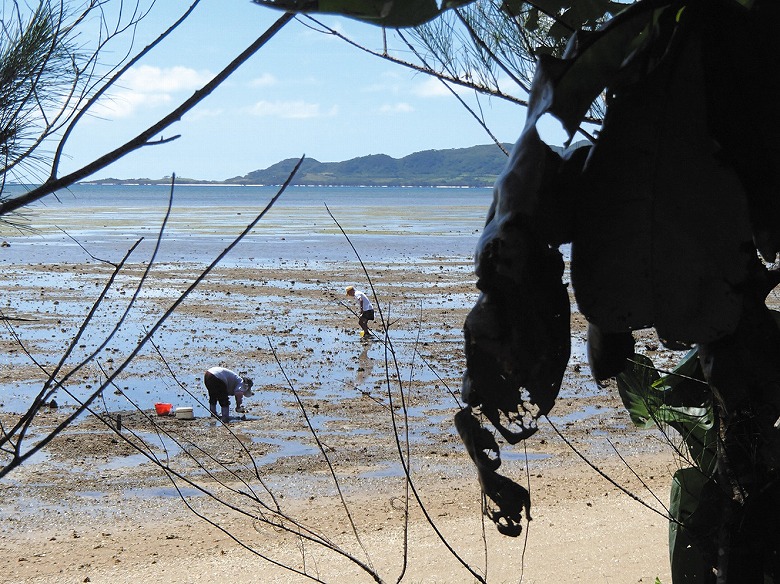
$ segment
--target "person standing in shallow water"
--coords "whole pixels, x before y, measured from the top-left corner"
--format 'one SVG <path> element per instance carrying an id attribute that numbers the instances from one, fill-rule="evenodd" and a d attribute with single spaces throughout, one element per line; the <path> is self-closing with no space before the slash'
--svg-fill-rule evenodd
<path id="1" fill-rule="evenodd" d="M 212 416 L 218 416 L 215 404 L 219 403 L 221 407 L 221 417 L 224 423 L 228 423 L 230 418 L 229 414 L 230 406 L 229 396 L 233 396 L 236 400 L 236 413 L 243 413 L 245 410 L 242 404 L 244 397 L 249 397 L 253 394 L 251 390 L 253 383 L 252 378 L 242 377 L 230 370 L 222 367 L 210 367 L 204 374 L 204 383 L 209 393 L 209 405 Z"/>
<path id="2" fill-rule="evenodd" d="M 374 321 L 374 309 L 369 299 L 365 293 L 359 290 L 357 290 L 352 286 L 346 286 L 346 296 L 353 297 L 357 300 L 359 308 L 358 312 L 359 316 L 359 324 L 362 329 L 360 335 L 362 339 L 370 339 L 370 331 L 367 325 L 368 321 Z"/>

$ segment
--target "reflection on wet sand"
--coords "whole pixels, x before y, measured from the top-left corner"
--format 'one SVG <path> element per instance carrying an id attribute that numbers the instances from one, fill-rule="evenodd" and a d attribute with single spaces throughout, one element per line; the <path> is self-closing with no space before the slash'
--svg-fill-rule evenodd
<path id="1" fill-rule="evenodd" d="M 369 343 L 362 343 L 362 350 L 359 356 L 357 372 L 355 382 L 356 388 L 361 389 L 366 379 L 371 375 L 373 368 L 373 360 L 368 355 Z"/>

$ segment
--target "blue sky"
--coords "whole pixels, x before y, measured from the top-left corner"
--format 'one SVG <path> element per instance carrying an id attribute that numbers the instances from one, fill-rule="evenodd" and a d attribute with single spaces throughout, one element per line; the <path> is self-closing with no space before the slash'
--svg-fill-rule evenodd
<path id="1" fill-rule="evenodd" d="M 366 54 L 336 38 L 313 31 L 293 20 L 222 86 L 162 135 L 182 134 L 177 141 L 136 151 L 90 178 L 159 178 L 174 173 L 181 177 L 217 180 L 245 174 L 288 158 L 309 157 L 325 162 L 345 160 L 363 155 L 383 153 L 398 158 L 421 150 L 458 148 L 491 142 L 487 134 L 437 80 Z M 202 0 L 194 14 L 161 46 L 135 67 L 92 118 L 83 122 L 69 144 L 61 174 L 73 170 L 121 144 L 171 111 L 214 75 L 281 16 L 281 12 L 252 4 L 247 0 Z M 521 132 L 526 110 L 498 99 L 482 99 L 482 111 L 491 129 L 502 142 L 514 142 Z M 342 17 L 320 15 L 320 20 L 374 49 L 382 47 L 382 34 L 379 28 Z M 143 46 L 173 21 L 186 3 L 163 1 L 157 4 L 140 31 L 137 46 Z M 564 138 L 560 135 L 550 140 L 560 143 Z"/>

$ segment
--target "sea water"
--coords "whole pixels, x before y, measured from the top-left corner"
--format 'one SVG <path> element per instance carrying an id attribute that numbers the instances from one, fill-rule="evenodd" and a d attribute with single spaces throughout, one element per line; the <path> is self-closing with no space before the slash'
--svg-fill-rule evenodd
<path id="1" fill-rule="evenodd" d="M 144 266 L 153 260 L 161 265 L 191 266 L 193 277 L 235 244 L 219 262 L 222 267 L 301 268 L 312 270 L 365 262 L 369 270 L 380 264 L 386 272 L 401 264 L 415 266 L 421 277 L 409 287 L 426 286 L 442 259 L 458 261 L 466 279 L 472 277 L 472 258 L 493 196 L 490 188 L 344 187 L 290 187 L 271 205 L 279 187 L 198 185 L 166 186 L 126 185 L 77 185 L 32 204 L 13 219 L 16 226 L 0 224 L 0 240 L 8 243 L 0 249 L 0 263 L 7 277 L 0 284 L 3 312 L 18 311 L 41 315 L 49 322 L 85 315 L 99 288 L 87 290 L 81 274 L 59 267 L 105 261 L 118 263 L 136 242 L 141 242 L 128 258 L 128 265 Z M 196 407 L 196 416 L 205 414 L 168 375 L 152 375 L 147 366 L 130 365 L 118 385 L 107 388 L 102 397 L 110 410 L 128 407 L 122 392 L 136 388 L 143 407 L 151 407 L 154 400 Z M 231 330 L 236 324 L 193 320 L 184 325 L 165 328 L 163 338 L 181 359 L 208 352 L 212 336 L 201 339 L 191 332 L 204 325 L 244 351 L 249 343 L 259 344 L 263 339 L 245 339 Z M 32 325 L 38 336 L 27 340 L 35 355 L 51 363 L 75 332 L 55 325 L 50 330 Z M 151 323 L 144 319 L 126 319 L 108 351 L 114 351 L 117 360 L 144 335 Z M 41 388 L 40 380 L 0 388 L 0 402 L 6 411 L 20 411 Z M 287 318 L 299 336 L 296 342 L 302 351 L 317 351 L 322 343 L 307 327 L 306 308 L 290 310 Z M 25 267 L 38 264 L 53 268 L 34 271 L 35 298 L 12 296 L 13 278 L 26 278 Z M 175 299 L 182 291 L 158 273 L 153 286 L 144 291 L 145 299 Z M 97 331 L 81 340 L 85 354 L 120 313 L 110 311 L 94 321 Z M 3 357 L 0 369 L 29 365 L 26 353 L 17 350 Z M 476 299 L 475 294 L 443 297 L 449 308 L 469 308 Z M 337 376 L 352 368 L 330 363 L 337 385 L 351 382 Z M 457 324 L 447 341 L 457 351 L 463 341 Z M 316 366 L 296 381 L 308 383 L 323 372 Z M 72 405 L 76 400 L 62 391 L 57 394 L 60 404 Z M 436 384 L 434 372 L 423 369 L 417 374 Z M 84 392 L 85 396 L 100 382 L 100 371 Z M 7 187 L 7 197 L 24 190 L 24 186 Z M 220 300 L 226 302 L 242 302 L 240 295 Z M 307 283 L 289 283 L 290 292 Z M 200 372 L 204 363 L 194 363 L 190 369 Z M 5 330 L 5 341 L 12 344 L 12 332 Z M 201 393 L 197 379 L 190 379 L 191 386 Z M 254 295 L 252 302 L 272 304 Z M 64 293 L 71 301 L 58 301 Z M 278 366 L 268 363 L 269 373 Z"/>
<path id="2" fill-rule="evenodd" d="M 280 188 L 269 186 L 175 186 L 172 195 L 170 186 L 75 185 L 26 208 L 15 221 L 28 230 L 21 231 L 0 224 L 0 238 L 12 244 L 0 256 L 3 263 L 82 261 L 88 253 L 117 260 L 140 238 L 144 238 L 134 255 L 135 259 L 150 255 L 171 202 L 157 261 L 210 261 L 245 230 L 249 229 L 240 244 L 220 262 L 225 266 L 255 265 L 259 261 L 337 261 L 355 256 L 346 238 L 364 255 L 374 261 L 412 261 L 417 257 L 452 254 L 471 257 L 493 195 L 489 188 L 343 187 L 288 187 L 269 209 L 269 204 Z M 17 186 L 5 189 L 9 197 L 25 188 Z"/>
<path id="3" fill-rule="evenodd" d="M 400 264 L 413 265 L 419 271 L 421 287 L 442 258 L 459 261 L 465 277 L 471 277 L 471 259 L 492 198 L 491 189 L 425 188 L 291 187 L 270 205 L 280 188 L 264 186 L 175 186 L 153 186 L 77 185 L 26 207 L 13 221 L 18 226 L 0 225 L 0 263 L 6 276 L 0 284 L 3 312 L 31 315 L 41 323 L 18 323 L 16 327 L 34 356 L 50 366 L 76 332 L 64 324 L 85 316 L 105 277 L 86 284 L 78 265 L 120 261 L 136 242 L 140 242 L 128 259 L 127 266 L 166 265 L 191 267 L 193 277 L 238 241 L 219 262 L 221 267 L 302 268 L 316 272 L 318 265 L 328 269 L 364 261 L 370 270 L 379 264 L 387 271 Z M 152 374 L 146 366 L 136 362 L 128 367 L 120 382 L 102 393 L 109 410 L 127 407 L 122 393 L 134 390 L 144 408 L 154 401 L 196 406 L 196 416 L 204 414 L 169 376 Z M 231 341 L 243 350 L 248 342 L 261 343 L 262 339 L 247 340 L 231 331 L 235 323 L 203 322 L 194 318 L 191 322 L 168 326 L 156 338 L 172 347 L 177 366 L 200 371 L 204 363 L 184 364 L 189 354 L 207 354 L 214 335 L 201 337 L 191 332 L 201 327 L 224 335 L 226 346 L 212 348 L 224 351 Z M 117 363 L 152 324 L 148 319 L 128 317 L 102 356 L 102 362 Z M 0 402 L 6 411 L 20 411 L 41 388 L 40 380 L 0 388 Z M 118 310 L 110 309 L 95 317 L 73 354 L 86 354 L 117 319 Z M 286 316 L 300 338 L 296 341 L 301 350 L 318 350 L 321 344 L 307 328 L 306 307 L 292 308 Z M 174 300 L 181 292 L 181 285 L 158 272 L 152 284 L 144 290 L 144 300 Z M 4 355 L 0 369 L 29 366 L 29 355 L 19 349 Z M 475 297 L 453 296 L 444 299 L 455 308 L 472 305 Z M 64 392 L 56 393 L 59 405 L 71 405 L 78 400 Z M 99 384 L 102 374 L 96 370 L 94 379 L 80 394 L 87 395 Z M 240 293 L 226 299 L 209 298 L 209 302 L 241 302 Z M 16 284 L 28 286 L 27 297 L 13 292 Z M 274 305 L 256 294 L 251 301 L 262 305 Z M 4 329 L 5 342 L 13 346 L 12 332 Z M 9 187 L 7 196 L 23 191 L 25 187 Z M 132 277 L 120 281 L 131 292 Z M 288 283 L 291 292 L 307 283 Z M 318 368 L 311 368 L 306 375 L 317 376 Z M 346 367 L 332 368 L 342 375 Z M 297 381 L 310 384 L 308 376 Z M 44 269 L 28 269 L 40 264 Z"/>
<path id="4" fill-rule="evenodd" d="M 0 224 L 0 263 L 6 276 L 0 283 L 3 312 L 23 310 L 29 299 L 31 311 L 49 322 L 84 315 L 98 288 L 86 290 L 82 276 L 66 267 L 102 261 L 117 263 L 138 242 L 126 265 L 144 266 L 151 263 L 191 267 L 194 276 L 230 248 L 218 264 L 224 267 L 254 267 L 316 270 L 360 262 L 390 270 L 401 264 L 415 266 L 421 277 L 409 287 L 425 286 L 442 261 L 454 261 L 471 278 L 473 255 L 493 197 L 491 188 L 346 187 L 290 187 L 271 205 L 279 187 L 198 185 L 164 186 L 128 185 L 77 185 L 30 205 L 13 218 L 13 224 Z M 131 363 L 116 384 L 109 385 L 95 405 L 110 412 L 127 410 L 129 396 L 140 408 L 150 410 L 156 401 L 193 406 L 197 418 L 209 415 L 202 401 L 206 396 L 199 377 L 205 363 L 187 361 L 191 354 L 205 354 L 223 347 L 205 347 L 209 340 L 192 333 L 204 323 L 194 320 L 183 326 L 171 324 L 161 336 L 175 368 L 188 370 L 189 395 L 160 365 L 151 370 L 146 363 Z M 367 371 L 382 377 L 383 343 L 369 347 L 345 346 L 325 352 L 325 359 L 293 374 L 293 382 L 318 388 L 310 399 L 330 399 L 334 386 L 340 391 L 366 382 Z M 69 328 L 40 328 L 27 347 L 51 367 L 74 331 Z M 99 357 L 103 364 L 121 360 L 152 323 L 129 318 L 122 324 L 122 332 Z M 42 387 L 41 379 L 0 386 L 0 407 L 7 412 L 23 412 Z M 315 354 L 334 339 L 323 341 L 306 329 L 306 311 L 288 311 L 298 338 L 294 341 L 299 349 Z M 72 382 L 70 391 L 55 392 L 60 407 L 72 408 L 99 385 L 106 374 L 93 367 L 95 382 L 82 387 Z M 231 329 L 236 325 L 212 322 L 209 326 L 243 351 L 254 341 L 253 349 L 268 351 L 262 339 L 246 339 Z M 289 405 L 289 396 L 271 392 L 262 394 L 262 415 L 282 414 Z M 144 296 L 175 300 L 181 288 L 167 287 L 165 277 L 157 274 L 153 287 Z M 11 297 L 15 277 L 23 278 L 34 273 L 35 298 Z M 29 362 L 26 352 L 15 349 L 0 360 L 0 373 Z M 469 308 L 477 296 L 451 295 L 441 300 L 451 309 Z M 428 414 L 452 417 L 453 398 L 425 406 Z M 252 373 L 257 378 L 280 377 L 278 367 L 270 357 L 262 370 L 257 362 Z M 416 379 L 438 387 L 438 375 L 417 360 Z M 446 341 L 457 352 L 463 339 L 457 324 Z M 80 342 L 89 351 L 103 330 L 85 335 Z M 404 331 L 394 331 L 400 356 L 404 360 Z M 113 323 L 118 312 L 108 312 L 97 328 Z M 5 344 L 13 345 L 13 326 L 3 331 Z M 25 186 L 6 187 L 6 197 L 25 190 Z M 352 362 L 362 350 L 357 377 Z M 285 438 L 287 455 L 297 441 Z M 271 304 L 270 299 L 254 296 L 254 303 Z M 308 283 L 293 282 L 290 291 Z M 335 420 L 323 418 L 318 422 L 324 426 Z M 45 269 L 24 270 L 40 263 Z M 24 336 L 25 324 L 15 327 Z M 59 302 L 64 293 L 71 300 Z"/>

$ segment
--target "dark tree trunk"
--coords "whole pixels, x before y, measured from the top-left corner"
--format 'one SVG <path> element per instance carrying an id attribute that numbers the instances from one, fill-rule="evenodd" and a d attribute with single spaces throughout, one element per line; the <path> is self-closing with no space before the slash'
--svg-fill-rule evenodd
<path id="1" fill-rule="evenodd" d="M 718 459 L 717 480 L 724 496 L 720 529 L 713 546 L 717 584 L 761 584 L 780 582 L 778 555 L 780 548 L 780 487 L 777 480 L 780 460 L 780 330 L 772 314 L 765 306 L 765 286 L 755 283 L 753 288 L 746 293 L 743 314 L 737 330 L 726 338 L 699 346 L 699 354 L 704 373 L 715 398 L 718 428 Z"/>

